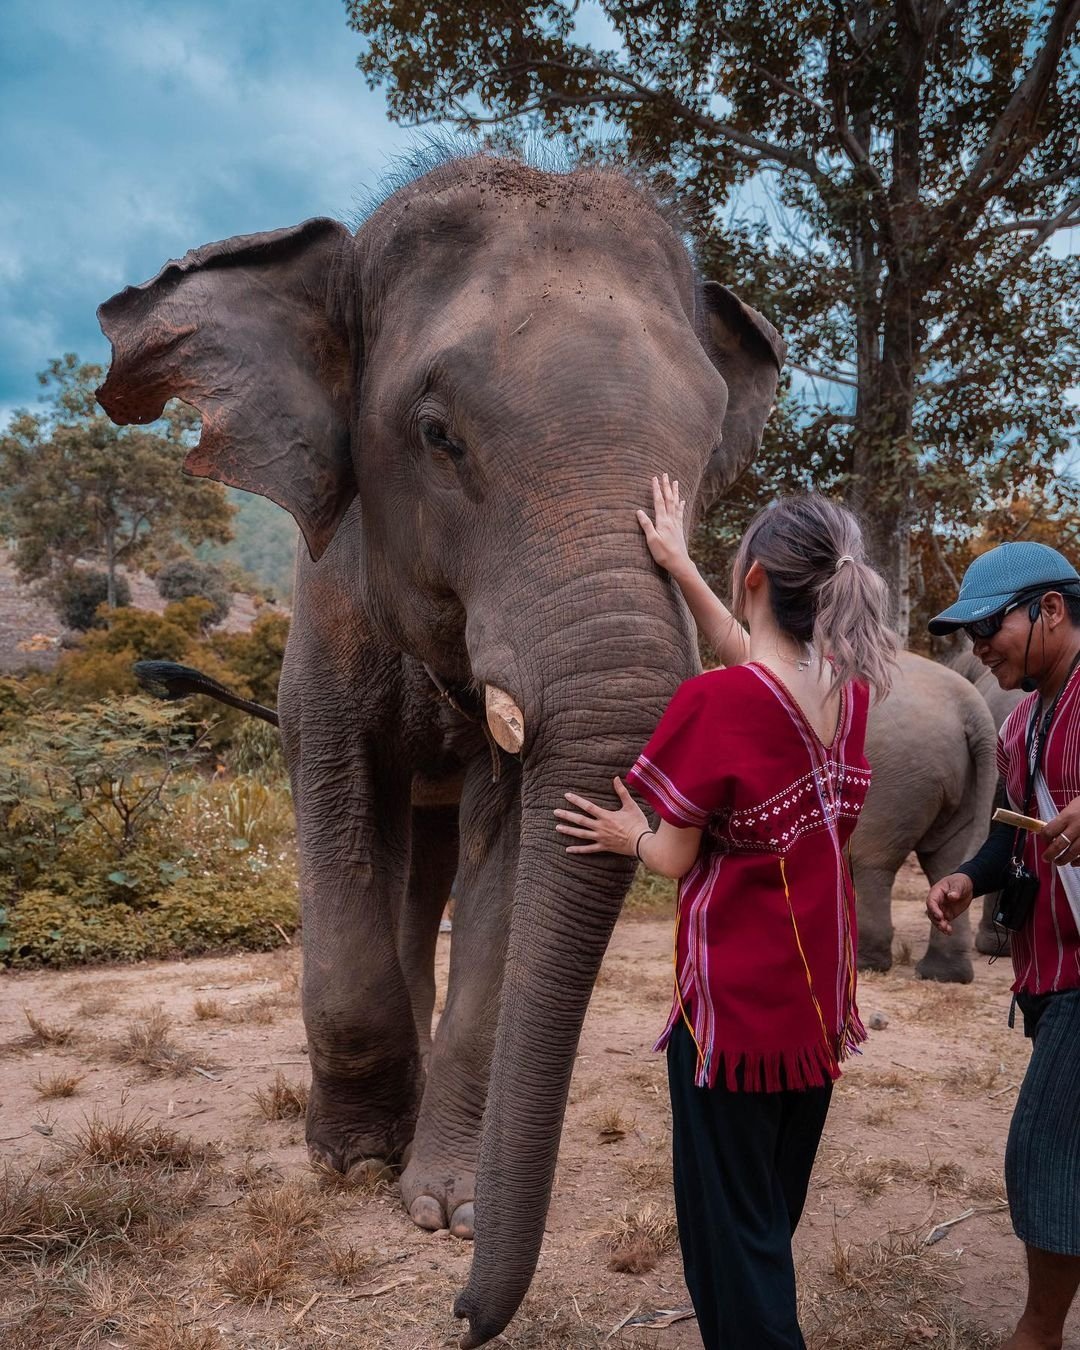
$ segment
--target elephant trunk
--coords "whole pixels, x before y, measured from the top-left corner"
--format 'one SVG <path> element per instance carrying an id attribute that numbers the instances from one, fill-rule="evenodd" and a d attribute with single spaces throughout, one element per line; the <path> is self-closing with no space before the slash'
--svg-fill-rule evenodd
<path id="1" fill-rule="evenodd" d="M 540 1251 L 576 1049 L 594 983 L 635 865 L 634 860 L 609 854 L 567 855 L 565 838 L 554 832 L 553 808 L 563 804 L 563 793 L 571 789 L 615 807 L 611 778 L 627 771 L 692 660 L 687 633 L 665 623 L 643 639 L 644 620 L 635 618 L 636 658 L 567 682 L 566 696 L 575 706 L 561 715 L 547 706 L 540 726 L 532 726 L 523 776 L 521 842 L 489 1096 L 483 1123 L 477 1171 L 475 1254 L 468 1284 L 455 1305 L 456 1315 L 470 1321 L 462 1346 L 480 1346 L 501 1332 L 513 1317 L 531 1282 Z M 643 642 L 653 665 L 641 666 Z"/>

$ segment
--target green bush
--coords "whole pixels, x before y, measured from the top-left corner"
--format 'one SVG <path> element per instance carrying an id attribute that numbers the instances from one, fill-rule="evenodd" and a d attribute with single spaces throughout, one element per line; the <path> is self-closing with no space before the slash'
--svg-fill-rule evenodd
<path id="1" fill-rule="evenodd" d="M 13 967 L 57 966 L 105 961 L 131 961 L 193 955 L 221 949 L 267 950 L 282 944 L 299 923 L 296 885 L 278 878 L 240 890 L 224 890 L 215 878 L 188 878 L 168 888 L 153 907 L 137 912 L 121 902 L 90 909 L 75 898 L 43 890 L 27 891 L 15 906 L 0 910 L 0 960 Z"/>
<path id="2" fill-rule="evenodd" d="M 184 709 L 138 697 L 95 703 L 77 712 L 61 709 L 27 712 L 16 735 L 0 741 L 0 896 L 8 899 L 0 914 L 0 962 L 19 965 L 137 959 L 229 947 L 274 946 L 297 924 L 292 811 L 287 787 L 251 779 L 209 780 L 205 775 L 205 727 L 192 726 Z"/>
<path id="3" fill-rule="evenodd" d="M 104 626 L 105 620 L 97 611 L 108 599 L 108 578 L 106 572 L 88 568 L 71 568 L 51 588 L 51 595 L 64 624 L 70 629 L 82 631 Z M 116 606 L 129 606 L 131 599 L 131 589 L 125 577 L 119 575 L 115 576 Z"/>
<path id="4" fill-rule="evenodd" d="M 232 604 L 232 592 L 223 570 L 211 563 L 201 562 L 191 557 L 182 557 L 162 566 L 155 577 L 158 594 L 168 601 L 181 601 L 193 598 L 205 599 L 210 606 L 203 626 L 208 627 L 221 623 L 227 616 Z"/>

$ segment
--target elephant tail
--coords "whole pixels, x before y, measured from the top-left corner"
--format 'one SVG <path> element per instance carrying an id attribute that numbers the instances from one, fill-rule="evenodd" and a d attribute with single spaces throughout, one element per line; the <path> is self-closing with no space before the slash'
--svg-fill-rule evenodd
<path id="1" fill-rule="evenodd" d="M 234 693 L 217 681 L 196 669 L 172 662 L 156 660 L 134 662 L 133 670 L 137 681 L 146 692 L 159 699 L 171 701 L 195 695 L 205 696 L 261 719 L 277 727 L 280 721 L 276 711 Z"/>

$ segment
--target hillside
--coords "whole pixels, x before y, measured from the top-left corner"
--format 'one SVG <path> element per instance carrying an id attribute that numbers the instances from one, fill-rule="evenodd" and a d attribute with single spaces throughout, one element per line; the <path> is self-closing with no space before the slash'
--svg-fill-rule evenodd
<path id="1" fill-rule="evenodd" d="M 32 669 L 49 670 L 57 660 L 65 628 L 55 609 L 31 587 L 18 581 L 9 551 L 0 545 L 0 675 Z M 266 603 L 243 593 L 234 593 L 232 608 L 220 629 L 227 632 L 246 632 Z M 167 602 L 159 596 L 152 580 L 143 573 L 121 569 L 131 588 L 133 606 L 162 614 Z"/>

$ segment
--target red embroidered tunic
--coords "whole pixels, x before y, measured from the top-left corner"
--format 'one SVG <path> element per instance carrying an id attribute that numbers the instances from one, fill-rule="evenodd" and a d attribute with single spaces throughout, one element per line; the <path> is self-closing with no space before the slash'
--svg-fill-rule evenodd
<path id="1" fill-rule="evenodd" d="M 1020 931 L 1012 933 L 1010 942 L 1014 972 L 1013 992 L 1045 993 L 1080 987 L 1080 934 L 1066 887 L 1080 894 L 1080 869 L 1067 867 L 1060 870 L 1041 859 L 1047 843 L 1041 837 L 1023 831 L 1023 861 L 1038 878 L 1040 886 L 1030 919 Z M 1049 820 L 1080 794 L 1080 666 L 1068 680 L 1057 705 L 1042 757 L 1039 791 L 1028 812 Z M 1040 701 L 1037 692 L 1021 701 L 1002 725 L 998 745 L 998 766 L 1012 809 L 1022 810 L 1027 783 L 1027 751 L 1029 726 Z"/>
<path id="2" fill-rule="evenodd" d="M 825 746 L 779 679 L 757 662 L 704 673 L 679 687 L 655 732 L 626 779 L 669 824 L 704 830 L 699 858 L 680 883 L 675 948 L 676 976 L 673 1009 L 656 1049 L 663 1048 L 682 1015 L 698 1047 L 697 1086 L 713 1086 L 721 1073 L 729 1090 L 768 1091 L 814 1087 L 839 1076 L 839 1062 L 866 1037 L 855 1003 L 855 895 L 843 852 L 869 788 L 870 770 L 863 753 L 869 690 L 854 682 L 843 689 L 836 736 Z"/>

